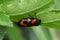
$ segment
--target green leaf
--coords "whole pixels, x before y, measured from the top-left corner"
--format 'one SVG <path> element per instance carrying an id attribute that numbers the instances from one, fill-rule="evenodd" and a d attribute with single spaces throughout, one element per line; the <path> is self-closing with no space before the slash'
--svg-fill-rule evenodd
<path id="1" fill-rule="evenodd" d="M 29 14 L 28 15 L 27 13 L 22 15 L 10 16 L 10 19 L 15 22 L 20 20 L 24 18 L 29 18 L 30 17 Z"/>
<path id="2" fill-rule="evenodd" d="M 51 10 L 60 10 L 60 0 L 54 0 L 55 2 L 54 6 L 53 4 L 53 9 Z"/>
<path id="3" fill-rule="evenodd" d="M 0 40 L 2 40 L 4 37 L 6 33 L 0 33 Z"/>
<path id="4" fill-rule="evenodd" d="M 2 40 L 4 37 L 6 33 L 6 28 L 1 26 L 0 27 L 0 40 Z"/>
<path id="5" fill-rule="evenodd" d="M 24 18 L 35 17 L 35 13 L 38 14 L 42 13 L 47 12 L 47 9 L 49 12 L 51 7 L 54 3 L 54 1 L 52 1 L 47 4 L 38 9 L 27 13 L 20 15 L 10 16 L 10 19 L 13 21 L 19 21 L 19 20 Z M 29 16 L 30 15 L 32 16 Z"/>
<path id="6" fill-rule="evenodd" d="M 39 40 L 48 40 L 48 38 L 45 34 L 43 30 L 40 26 L 35 26 L 30 28 L 32 29 L 32 30 L 38 39 Z M 31 35 L 30 39 L 31 38 L 30 40 L 35 38 L 31 36 L 33 35 L 29 34 Z"/>
<path id="7" fill-rule="evenodd" d="M 29 28 L 29 40 L 38 40 L 38 38 L 35 32 L 32 28 Z M 39 29 L 39 31 L 40 31 L 40 30 Z"/>
<path id="8" fill-rule="evenodd" d="M 58 40 L 59 38 L 58 39 L 59 34 L 58 35 L 58 37 L 56 33 L 58 33 L 59 33 L 59 31 L 55 29 L 49 28 L 49 32 L 51 37 L 51 40 Z"/>
<path id="9" fill-rule="evenodd" d="M 58 21 L 56 21 L 47 23 L 43 23 L 39 26 L 48 27 L 56 29 L 60 29 L 60 20 Z"/>
<path id="10" fill-rule="evenodd" d="M 20 0 L 14 0 L 16 1 L 12 1 L 8 3 L 8 2 L 3 4 L 2 9 L 3 7 L 3 9 L 6 13 L 6 14 L 11 16 L 16 15 L 23 14 L 28 12 L 33 11 L 40 8 L 53 1 L 54 0 L 22 0 L 24 1 Z"/>
<path id="11" fill-rule="evenodd" d="M 38 9 L 33 12 L 37 14 L 40 13 L 38 14 L 44 13 L 50 11 L 51 11 L 52 8 L 51 8 L 54 4 L 55 3 L 54 0 L 52 0 L 52 1 Z M 31 12 L 30 14 L 32 15 Z"/>
<path id="12" fill-rule="evenodd" d="M 9 40 L 24 40 L 24 38 L 22 36 L 20 28 L 19 28 L 16 26 L 12 27 L 9 27 L 7 31 L 7 34 L 9 38 Z"/>
<path id="13" fill-rule="evenodd" d="M 43 24 L 44 23 L 52 22 L 60 20 L 60 12 L 49 11 L 51 12 L 47 12 L 42 14 L 37 14 L 37 18 L 41 19 Z"/>
<path id="14" fill-rule="evenodd" d="M 13 0 L 0 0 L 0 4 L 5 3 Z"/>
<path id="15" fill-rule="evenodd" d="M 45 27 L 50 27 L 58 29 L 60 29 L 60 11 L 52 11 L 45 13 L 41 14 L 37 14 L 37 18 L 41 19 L 42 20 L 42 24 L 41 25 Z"/>
<path id="16" fill-rule="evenodd" d="M 10 20 L 8 15 L 3 14 L 3 12 L 0 12 L 0 25 L 5 26 L 13 27 L 11 26 L 13 26 L 12 22 Z"/>

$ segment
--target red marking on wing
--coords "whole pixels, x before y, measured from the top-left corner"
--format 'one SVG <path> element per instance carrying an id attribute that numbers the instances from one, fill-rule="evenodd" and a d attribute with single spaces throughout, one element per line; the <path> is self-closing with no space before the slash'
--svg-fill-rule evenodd
<path id="1" fill-rule="evenodd" d="M 20 25 L 24 26 L 22 27 L 28 27 L 26 26 L 28 25 L 24 24 L 24 20 L 21 20 Z"/>
<path id="2" fill-rule="evenodd" d="M 34 19 L 34 21 L 33 19 L 31 23 L 34 24 L 36 23 L 36 19 Z"/>

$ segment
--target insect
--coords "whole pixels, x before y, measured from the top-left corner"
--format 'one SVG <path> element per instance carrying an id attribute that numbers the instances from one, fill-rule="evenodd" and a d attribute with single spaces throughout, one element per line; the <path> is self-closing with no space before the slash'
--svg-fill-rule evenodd
<path id="1" fill-rule="evenodd" d="M 23 19 L 18 22 L 18 26 L 23 27 L 25 27 L 36 26 L 40 24 L 41 24 L 41 20 L 40 20 L 36 18 L 25 18 Z"/>
<path id="2" fill-rule="evenodd" d="M 41 20 L 37 18 L 36 17 L 36 13 L 33 14 L 28 16 L 32 16 L 28 18 L 24 18 L 18 21 L 17 24 L 19 27 L 25 27 L 36 26 L 40 24 L 41 24 Z M 35 17 L 32 17 L 33 16 Z"/>

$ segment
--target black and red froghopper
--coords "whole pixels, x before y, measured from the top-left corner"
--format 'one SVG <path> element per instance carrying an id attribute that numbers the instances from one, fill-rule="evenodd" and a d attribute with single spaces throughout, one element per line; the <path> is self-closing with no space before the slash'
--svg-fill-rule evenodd
<path id="1" fill-rule="evenodd" d="M 37 25 L 41 24 L 41 20 L 36 18 L 25 18 L 23 19 L 18 22 L 18 26 L 22 27 L 26 27 L 35 26 L 39 26 Z"/>

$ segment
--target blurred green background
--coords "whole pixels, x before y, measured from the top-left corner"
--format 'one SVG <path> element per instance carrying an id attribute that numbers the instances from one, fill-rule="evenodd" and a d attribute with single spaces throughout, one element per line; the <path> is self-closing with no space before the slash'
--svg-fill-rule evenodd
<path id="1" fill-rule="evenodd" d="M 0 40 L 60 40 L 60 0 L 0 0 Z M 38 18 L 39 19 L 43 22 L 39 25 L 37 26 L 25 27 L 27 28 L 17 26 L 17 23 L 14 22 L 17 22 L 22 19 L 27 18 L 32 17 L 31 16 L 34 17 L 35 19 L 35 15 L 37 19 Z M 30 16 L 28 15 L 32 15 Z M 36 12 L 36 15 L 35 14 Z"/>

